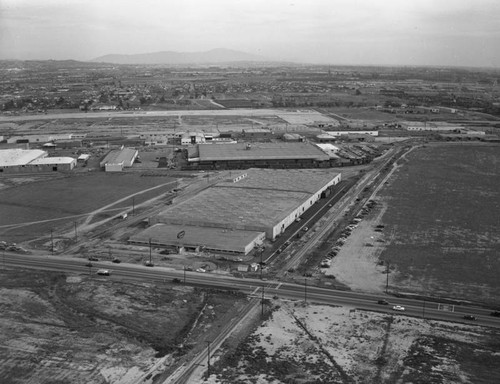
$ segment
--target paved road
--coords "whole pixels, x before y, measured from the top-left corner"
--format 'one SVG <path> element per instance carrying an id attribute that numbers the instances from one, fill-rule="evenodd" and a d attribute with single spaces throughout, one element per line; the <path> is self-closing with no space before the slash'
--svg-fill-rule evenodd
<path id="1" fill-rule="evenodd" d="M 321 116 L 321 113 L 308 109 L 299 110 L 295 109 L 288 110 L 274 109 L 225 109 L 223 110 L 178 110 L 156 111 L 125 111 L 103 112 L 72 112 L 56 114 L 41 114 L 12 116 L 10 115 L 4 115 L 0 116 L 0 121 L 28 121 L 68 119 L 90 119 L 101 118 L 105 119 L 114 118 L 149 117 L 180 116 L 216 116 L 220 115 L 227 116 L 255 116 L 300 115 Z"/>
<path id="2" fill-rule="evenodd" d="M 389 296 L 347 291 L 342 291 L 306 285 L 306 278 L 303 285 L 255 279 L 244 279 L 208 273 L 199 273 L 158 267 L 150 268 L 144 266 L 124 263 L 116 264 L 109 262 L 92 262 L 93 268 L 86 268 L 87 260 L 60 256 L 43 256 L 21 255 L 5 252 L 0 260 L 2 267 L 15 267 L 41 269 L 67 272 L 85 275 L 87 274 L 100 279 L 152 281 L 171 284 L 173 278 L 177 278 L 189 285 L 210 288 L 236 290 L 259 297 L 263 288 L 266 297 L 270 299 L 277 298 L 291 300 L 305 300 L 310 303 L 347 306 L 363 310 L 372 310 L 389 313 L 396 315 L 402 314 L 431 319 L 469 323 L 500 328 L 500 318 L 496 318 L 489 315 L 491 310 L 471 305 L 461 305 L 447 306 L 443 303 L 406 298 L 398 298 Z M 111 276 L 107 277 L 94 275 L 98 268 L 103 268 L 111 270 Z M 393 310 L 392 305 L 404 305 L 406 312 L 398 312 Z M 467 321 L 462 318 L 466 314 L 471 314 L 477 317 L 477 321 Z M 380 305 L 376 303 L 380 298 L 388 301 L 390 305 Z"/>

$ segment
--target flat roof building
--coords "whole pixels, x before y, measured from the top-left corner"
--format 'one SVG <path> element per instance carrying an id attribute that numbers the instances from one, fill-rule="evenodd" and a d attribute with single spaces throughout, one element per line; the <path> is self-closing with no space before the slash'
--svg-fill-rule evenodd
<path id="1" fill-rule="evenodd" d="M 25 165 L 33 160 L 47 156 L 47 152 L 42 150 L 34 150 L 12 149 L 5 149 L 0 151 L 0 168 L 19 166 Z"/>
<path id="2" fill-rule="evenodd" d="M 236 169 L 259 168 L 275 168 L 279 169 L 288 168 L 307 168 L 330 167 L 329 158 L 326 154 L 313 144 L 308 142 L 294 142 L 290 143 L 276 142 L 270 143 L 239 143 L 221 146 L 216 146 L 208 144 L 202 145 L 198 145 L 197 157 L 188 159 L 189 164 L 186 169 Z"/>
<path id="3" fill-rule="evenodd" d="M 76 164 L 76 159 L 69 157 L 47 157 L 47 152 L 40 150 L 5 149 L 7 150 L 0 150 L 0 172 L 11 173 L 49 172 L 58 171 L 71 171 Z"/>
<path id="4" fill-rule="evenodd" d="M 222 228 L 182 225 L 156 224 L 144 231 L 130 238 L 128 243 L 137 244 L 148 244 L 151 240 L 151 245 L 163 247 L 175 247 L 189 251 L 199 251 L 202 249 L 213 252 L 231 254 L 239 254 L 243 255 L 251 252 L 254 246 L 263 242 L 265 237 L 264 232 L 240 230 L 231 230 Z"/>
<path id="5" fill-rule="evenodd" d="M 322 193 L 340 182 L 341 174 L 328 169 L 287 170 L 251 169 L 244 171 L 236 172 L 229 178 L 185 201 L 174 205 L 149 221 L 154 224 L 165 224 L 179 228 L 190 228 L 193 232 L 198 228 L 211 228 L 218 233 L 223 229 L 226 236 L 235 236 L 248 243 L 242 244 L 239 249 L 249 251 L 265 237 L 272 240 L 279 235 L 318 200 L 322 197 Z M 228 245 L 222 243 L 210 244 L 211 249 L 222 249 Z M 130 242 L 137 242 L 138 237 L 136 235 Z M 239 231 L 248 232 L 244 237 Z M 141 235 L 143 240 L 149 235 Z M 200 246 L 207 246 L 200 241 Z M 178 241 L 172 238 L 171 241 Z"/>

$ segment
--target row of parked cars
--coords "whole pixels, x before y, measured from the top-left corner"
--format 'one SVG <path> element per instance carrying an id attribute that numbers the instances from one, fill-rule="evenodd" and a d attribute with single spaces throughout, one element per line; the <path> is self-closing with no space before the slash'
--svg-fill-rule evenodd
<path id="1" fill-rule="evenodd" d="M 320 268 L 327 268 L 331 265 L 331 261 L 338 253 L 352 231 L 356 228 L 358 224 L 362 219 L 358 217 L 354 218 L 349 224 L 341 233 L 341 237 L 337 241 L 335 245 L 327 254 L 320 264 Z"/>
<path id="2" fill-rule="evenodd" d="M 360 212 L 359 212 L 357 217 L 361 217 L 365 216 L 374 208 L 377 203 L 376 201 L 371 199 L 364 205 Z"/>

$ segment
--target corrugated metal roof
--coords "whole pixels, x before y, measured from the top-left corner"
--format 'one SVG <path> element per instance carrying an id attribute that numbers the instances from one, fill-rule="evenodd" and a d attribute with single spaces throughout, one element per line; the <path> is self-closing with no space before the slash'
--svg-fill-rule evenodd
<path id="1" fill-rule="evenodd" d="M 133 148 L 125 148 L 121 150 L 114 150 L 109 153 L 108 153 L 101 163 L 102 164 L 118 164 L 124 162 L 131 162 L 137 151 L 137 150 Z"/>
<path id="2" fill-rule="evenodd" d="M 304 160 L 304 159 L 325 161 L 329 159 L 327 155 L 314 145 L 306 142 L 304 143 L 251 143 L 249 149 L 247 149 L 247 144 L 243 143 L 231 144 L 220 146 L 209 144 L 202 144 L 198 145 L 200 161 L 246 160 L 257 159 L 267 159 L 271 160 L 290 159 Z"/>

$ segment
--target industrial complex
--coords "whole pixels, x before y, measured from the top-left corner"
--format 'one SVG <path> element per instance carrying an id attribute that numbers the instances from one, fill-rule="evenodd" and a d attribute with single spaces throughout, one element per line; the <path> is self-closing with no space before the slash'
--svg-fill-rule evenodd
<path id="1" fill-rule="evenodd" d="M 253 167 L 266 168 L 308 168 L 329 167 L 333 166 L 328 155 L 315 145 L 309 142 L 287 143 L 280 142 L 264 143 L 261 142 L 257 143 L 240 143 L 228 145 L 221 145 L 201 144 L 197 146 L 197 153 L 190 155 L 186 168 L 201 169 L 241 169 Z"/>
<path id="2" fill-rule="evenodd" d="M 186 201 L 177 203 L 149 220 L 152 226 L 129 239 L 130 244 L 151 244 L 159 246 L 198 251 L 202 249 L 209 251 L 237 254 L 247 254 L 256 246 L 261 245 L 265 239 L 273 240 L 278 236 L 317 201 L 330 192 L 330 189 L 340 182 L 341 174 L 328 169 L 284 170 L 251 169 L 233 174 L 227 179 L 216 184 Z"/>

